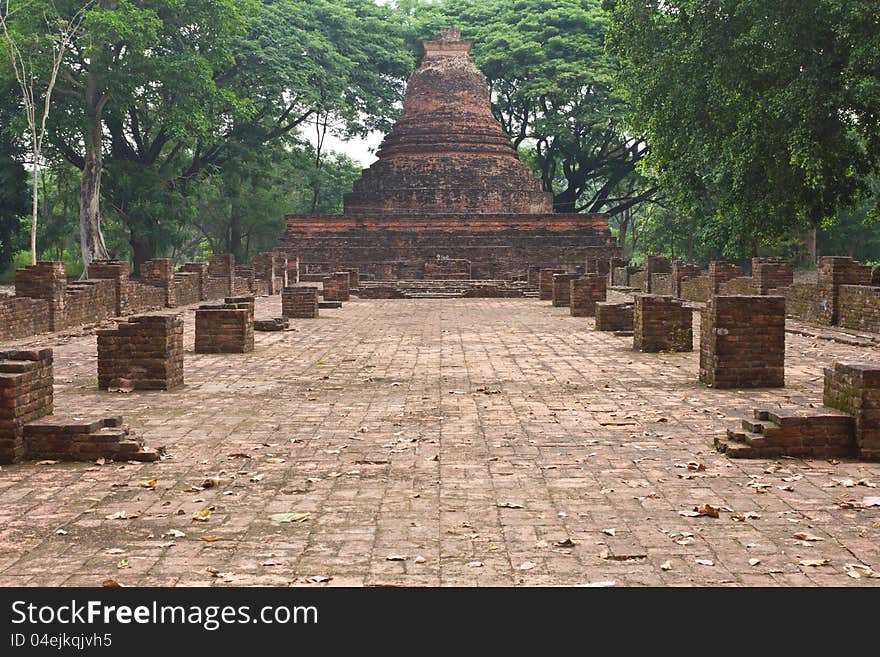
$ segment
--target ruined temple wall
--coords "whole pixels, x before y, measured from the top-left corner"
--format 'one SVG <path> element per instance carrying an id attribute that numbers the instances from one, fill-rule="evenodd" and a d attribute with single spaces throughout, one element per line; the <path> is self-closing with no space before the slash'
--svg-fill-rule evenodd
<path id="1" fill-rule="evenodd" d="M 33 299 L 26 297 L 0 296 L 0 341 L 21 338 L 50 331 L 50 302 L 43 299 Z"/>
<path id="2" fill-rule="evenodd" d="M 845 328 L 880 333 L 880 287 L 863 285 L 841 285 L 838 291 L 838 319 L 839 325 Z"/>

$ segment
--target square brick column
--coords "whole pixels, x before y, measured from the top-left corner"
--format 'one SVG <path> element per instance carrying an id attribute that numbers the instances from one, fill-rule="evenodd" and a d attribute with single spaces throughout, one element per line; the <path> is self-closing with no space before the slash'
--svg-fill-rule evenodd
<path id="1" fill-rule="evenodd" d="M 254 351 L 254 333 L 253 304 L 244 303 L 229 303 L 199 306 L 195 314 L 195 353 L 244 353 Z"/>
<path id="2" fill-rule="evenodd" d="M 349 290 L 358 289 L 360 286 L 360 274 L 359 269 L 355 268 L 348 268 L 340 270 L 349 274 Z"/>
<path id="3" fill-rule="evenodd" d="M 700 276 L 702 272 L 698 265 L 691 263 L 685 263 L 681 261 L 674 261 L 672 267 L 672 287 L 671 294 L 678 298 L 682 298 L 682 284 L 685 279 L 695 278 Z"/>
<path id="4" fill-rule="evenodd" d="M 20 297 L 25 297 L 37 299 L 43 299 L 49 302 L 49 330 L 54 331 L 62 329 L 67 325 L 66 306 L 66 268 L 63 262 L 49 261 L 41 261 L 35 264 L 15 271 L 15 296 Z"/>
<path id="5" fill-rule="evenodd" d="M 646 291 L 650 293 L 655 293 L 654 285 L 651 278 L 656 274 L 667 274 L 671 273 L 671 264 L 670 259 L 664 256 L 647 255 L 645 259 L 645 281 Z"/>
<path id="6" fill-rule="evenodd" d="M 867 362 L 836 362 L 832 368 L 824 368 L 824 396 L 823 401 L 826 406 L 851 414 L 854 418 L 855 426 L 856 449 L 860 457 L 872 459 L 880 458 L 880 364 Z"/>
<path id="7" fill-rule="evenodd" d="M 0 351 L 0 464 L 10 464 L 26 456 L 23 434 L 23 427 L 27 423 L 53 413 L 53 353 L 51 349 L 40 350 Z"/>
<path id="8" fill-rule="evenodd" d="M 127 262 L 114 260 L 96 260 L 89 263 L 87 270 L 87 275 L 88 279 L 111 279 L 114 283 L 115 301 L 115 309 L 114 311 L 117 316 L 124 314 L 126 305 L 125 299 L 126 293 L 126 284 L 129 278 L 129 267 Z"/>
<path id="9" fill-rule="evenodd" d="M 349 276 L 348 272 L 336 272 L 331 275 L 322 279 L 324 301 L 339 301 L 341 302 L 349 301 L 350 297 L 350 291 Z"/>
<path id="10" fill-rule="evenodd" d="M 668 296 L 637 294 L 635 298 L 633 330 L 634 346 L 635 351 L 651 352 L 668 351 L 693 351 L 692 311 L 682 305 L 681 301 Z"/>
<path id="11" fill-rule="evenodd" d="M 233 254 L 214 254 L 209 257 L 209 276 L 213 278 L 221 278 L 225 280 L 226 284 L 226 295 L 234 294 L 235 280 L 235 259 Z"/>
<path id="12" fill-rule="evenodd" d="M 135 316 L 120 324 L 114 329 L 97 330 L 98 362 L 98 384 L 101 389 L 107 389 L 113 379 L 127 379 L 135 389 L 147 390 L 156 389 L 171 389 L 183 385 L 183 320 L 179 314 L 165 315 Z"/>
<path id="13" fill-rule="evenodd" d="M 559 269 L 551 268 L 549 269 L 541 269 L 539 273 L 538 285 L 539 287 L 539 300 L 552 300 L 553 296 L 553 276 L 567 272 L 563 269 Z"/>
<path id="14" fill-rule="evenodd" d="M 754 257 L 752 261 L 752 275 L 755 294 L 766 295 L 772 290 L 790 286 L 793 282 L 793 270 L 790 261 L 784 258 L 776 258 Z"/>
<path id="15" fill-rule="evenodd" d="M 742 276 L 743 272 L 742 268 L 736 264 L 721 260 L 714 260 L 709 263 L 708 275 L 709 279 L 709 294 L 713 295 L 718 293 L 722 284 L 728 281 Z"/>
<path id="16" fill-rule="evenodd" d="M 276 286 L 276 279 L 278 275 L 278 260 L 276 252 L 264 252 L 256 255 L 253 259 L 253 266 L 255 278 L 266 282 L 268 295 L 274 295 L 279 291 Z"/>
<path id="17" fill-rule="evenodd" d="M 539 282 L 541 267 L 536 265 L 529 265 L 527 268 L 527 284 L 531 287 L 539 287 Z"/>
<path id="18" fill-rule="evenodd" d="M 839 321 L 839 289 L 841 285 L 872 285 L 872 270 L 870 266 L 862 265 L 850 257 L 840 256 L 822 256 L 820 261 L 817 273 L 817 279 L 818 285 L 828 291 L 829 296 L 827 301 L 830 306 L 830 316 L 831 324 L 836 325 Z"/>
<path id="19" fill-rule="evenodd" d="M 588 273 L 579 278 L 570 281 L 570 312 L 572 316 L 581 317 L 590 317 L 596 314 L 596 303 L 606 299 L 607 275 L 600 273 Z"/>
<path id="20" fill-rule="evenodd" d="M 198 274 L 199 300 L 207 300 L 208 272 L 208 265 L 205 263 L 186 263 L 180 267 L 180 271 L 183 272 Z"/>
<path id="21" fill-rule="evenodd" d="M 633 331 L 634 303 L 630 302 L 597 302 L 595 305 L 595 330 L 600 331 Z"/>
<path id="22" fill-rule="evenodd" d="M 175 264 L 174 260 L 169 258 L 150 259 L 140 265 L 140 283 L 162 288 L 165 295 L 165 305 L 172 308 L 175 304 L 173 284 L 174 280 Z"/>
<path id="23" fill-rule="evenodd" d="M 311 287 L 286 287 L 282 292 L 282 316 L 288 318 L 318 318 L 318 293 L 317 288 Z"/>
<path id="24" fill-rule="evenodd" d="M 566 273 L 561 274 L 556 274 L 553 276 L 552 299 L 552 305 L 555 307 L 567 307 L 570 305 L 571 281 L 575 280 L 581 276 L 580 274 Z"/>
<path id="25" fill-rule="evenodd" d="M 701 315 L 700 366 L 699 380 L 710 387 L 724 388 L 784 387 L 785 337 L 785 298 L 766 296 L 715 296 L 710 298 Z"/>

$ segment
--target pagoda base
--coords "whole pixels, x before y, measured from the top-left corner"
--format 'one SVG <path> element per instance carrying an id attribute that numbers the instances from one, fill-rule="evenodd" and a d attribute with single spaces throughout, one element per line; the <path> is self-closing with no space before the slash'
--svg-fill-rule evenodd
<path id="1" fill-rule="evenodd" d="M 619 249 L 611 238 L 606 215 L 600 214 L 547 214 L 543 215 L 443 215 L 406 217 L 398 216 L 287 216 L 287 232 L 279 243 L 278 249 L 286 252 L 291 259 L 299 257 L 301 275 L 305 277 L 356 267 L 362 276 L 379 280 L 451 278 L 508 280 L 525 277 L 529 266 L 562 267 L 573 271 L 583 267 L 587 258 L 607 259 L 619 256 Z"/>

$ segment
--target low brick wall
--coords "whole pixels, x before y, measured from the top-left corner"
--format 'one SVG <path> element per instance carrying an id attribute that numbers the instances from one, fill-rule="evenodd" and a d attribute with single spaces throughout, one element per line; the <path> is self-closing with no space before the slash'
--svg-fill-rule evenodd
<path id="1" fill-rule="evenodd" d="M 728 281 L 743 276 L 743 270 L 739 265 L 722 260 L 714 260 L 709 263 L 708 275 L 710 295 L 719 293 L 722 284 Z"/>
<path id="2" fill-rule="evenodd" d="M 395 286 L 391 285 L 369 285 L 358 289 L 358 297 L 362 299 L 398 299 L 405 298 L 404 292 Z"/>
<path id="3" fill-rule="evenodd" d="M 29 336 L 50 331 L 50 302 L 43 299 L 34 299 L 26 297 L 0 296 L 0 342 Z"/>
<path id="4" fill-rule="evenodd" d="M 195 304 L 202 300 L 202 282 L 200 278 L 200 274 L 196 272 L 178 272 L 174 274 L 170 299 L 172 307 L 190 305 Z"/>
<path id="5" fill-rule="evenodd" d="M 68 284 L 65 297 L 65 326 L 73 326 L 98 323 L 117 314 L 117 287 L 114 281 L 105 279 L 99 280 L 83 280 Z"/>
<path id="6" fill-rule="evenodd" d="M 673 279 L 671 273 L 656 273 L 650 275 L 649 285 L 650 293 L 662 295 L 671 295 L 675 296 L 675 291 L 673 288 Z"/>
<path id="7" fill-rule="evenodd" d="M 599 273 L 589 273 L 570 281 L 570 312 L 573 317 L 586 317 L 595 316 L 597 302 L 606 300 L 607 276 Z"/>
<path id="8" fill-rule="evenodd" d="M 644 291 L 647 291 L 647 275 L 642 269 L 631 273 L 628 278 L 628 286 Z"/>
<path id="9" fill-rule="evenodd" d="M 794 277 L 792 266 L 789 260 L 782 258 L 776 258 L 754 257 L 752 261 L 752 276 L 754 280 L 754 294 L 765 295 L 769 294 L 771 290 L 786 287 L 793 283 Z"/>
<path id="10" fill-rule="evenodd" d="M 311 287 L 287 287 L 282 292 L 282 316 L 286 318 L 318 318 L 318 292 L 317 288 Z"/>
<path id="11" fill-rule="evenodd" d="M 771 291 L 771 293 L 783 294 L 786 299 L 786 311 L 789 316 L 804 322 L 827 326 L 834 325 L 835 309 L 835 296 L 833 287 L 829 284 L 797 283 L 782 289 Z"/>
<path id="12" fill-rule="evenodd" d="M 776 296 L 726 296 L 718 295 L 710 299 L 701 314 L 700 369 L 699 380 L 711 387 L 724 388 L 784 387 L 785 335 L 785 298 Z"/>
<path id="13" fill-rule="evenodd" d="M 633 331 L 633 326 L 634 304 L 630 302 L 623 303 L 607 302 L 597 302 L 595 306 L 596 317 L 595 322 L 595 329 L 598 331 Z"/>
<path id="14" fill-rule="evenodd" d="M 824 368 L 824 391 L 823 402 L 826 406 L 848 413 L 853 416 L 855 424 L 855 440 L 857 453 L 861 458 L 880 459 L 880 364 L 865 362 L 836 362 L 832 368 Z"/>
<path id="15" fill-rule="evenodd" d="M 755 282 L 753 278 L 748 276 L 741 276 L 722 282 L 719 286 L 716 294 L 727 296 L 750 296 L 756 294 L 755 289 Z"/>
<path id="16" fill-rule="evenodd" d="M 840 326 L 850 329 L 880 333 L 880 287 L 876 286 L 854 285 L 841 285 L 838 291 L 838 322 Z"/>
<path id="17" fill-rule="evenodd" d="M 98 384 L 101 389 L 107 389 L 113 380 L 126 379 L 133 388 L 142 390 L 171 389 L 183 385 L 183 318 L 177 314 L 163 315 L 135 316 L 119 324 L 115 329 L 97 330 L 98 362 Z"/>
<path id="18" fill-rule="evenodd" d="M 231 293 L 229 278 L 209 276 L 206 281 L 204 290 L 205 298 L 209 300 L 214 299 L 223 298 Z"/>
<path id="19" fill-rule="evenodd" d="M 0 464 L 10 464 L 25 456 L 24 434 L 24 425 L 53 412 L 53 353 L 51 349 L 40 350 L 4 351 L 0 352 Z"/>
<path id="20" fill-rule="evenodd" d="M 33 460 L 94 461 L 100 458 L 119 461 L 156 461 L 159 455 L 155 450 L 144 448 L 142 439 L 131 433 L 128 427 L 123 424 L 121 417 L 102 418 L 95 420 L 85 420 L 63 419 L 49 416 L 24 426 L 25 458 Z"/>
<path id="21" fill-rule="evenodd" d="M 681 282 L 679 295 L 683 300 L 706 303 L 711 295 L 711 282 L 708 276 L 702 275 L 689 278 L 683 278 Z"/>
<path id="22" fill-rule="evenodd" d="M 125 316 L 164 308 L 167 294 L 164 289 L 148 285 L 144 285 L 137 281 L 128 280 L 123 282 L 121 286 L 120 311 L 118 315 Z"/>
<path id="23" fill-rule="evenodd" d="M 633 346 L 636 351 L 650 352 L 669 351 L 693 351 L 692 311 L 682 305 L 681 301 L 668 296 L 637 294 L 635 300 L 633 327 Z"/>
<path id="24" fill-rule="evenodd" d="M 580 274 L 571 273 L 553 274 L 552 295 L 551 302 L 554 307 L 568 307 L 570 304 L 571 282 L 579 278 Z"/>

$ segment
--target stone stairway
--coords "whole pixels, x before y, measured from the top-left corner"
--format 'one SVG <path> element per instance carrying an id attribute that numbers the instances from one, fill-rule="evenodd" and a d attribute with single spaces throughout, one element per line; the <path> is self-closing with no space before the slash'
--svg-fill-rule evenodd
<path id="1" fill-rule="evenodd" d="M 732 458 L 773 458 L 781 456 L 814 457 L 820 458 L 853 455 L 855 448 L 855 431 L 853 418 L 847 414 L 824 408 L 807 411 L 778 411 L 754 410 L 754 418 L 741 420 L 741 427 L 728 429 L 726 434 L 715 437 L 715 449 Z"/>

